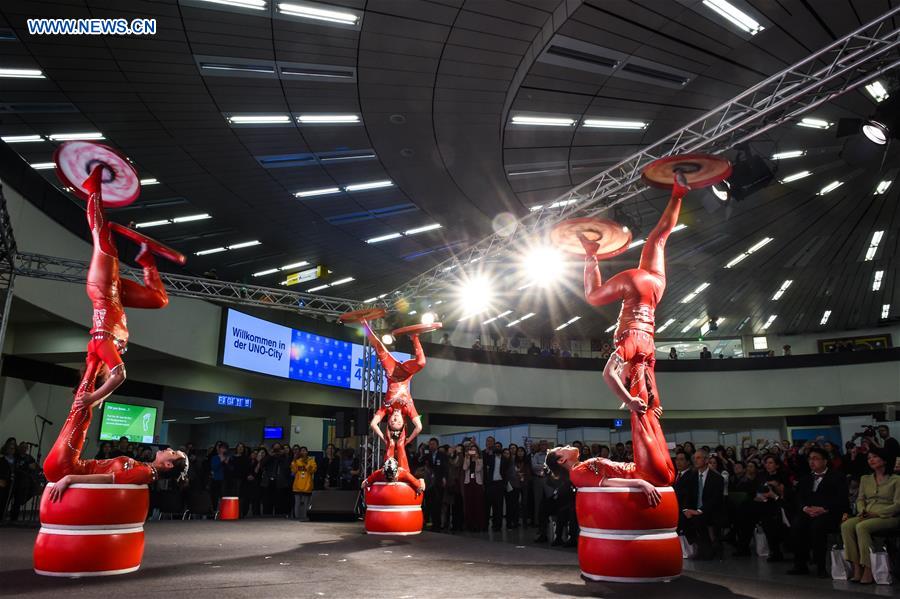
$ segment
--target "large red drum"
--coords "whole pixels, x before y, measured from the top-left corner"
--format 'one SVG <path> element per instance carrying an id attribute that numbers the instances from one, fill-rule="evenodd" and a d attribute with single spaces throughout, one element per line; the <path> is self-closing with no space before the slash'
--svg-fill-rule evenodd
<path id="1" fill-rule="evenodd" d="M 421 506 L 423 498 L 423 494 L 416 494 L 415 490 L 406 483 L 394 482 L 376 482 L 366 491 L 365 498 L 367 507 L 365 517 L 365 526 L 367 534 L 392 535 L 412 535 L 421 533 L 424 522 Z"/>
<path id="2" fill-rule="evenodd" d="M 119 484 L 72 484 L 66 490 L 60 502 L 51 502 L 49 490 L 56 484 L 51 482 L 42 496 L 40 506 L 40 520 L 43 527 L 48 528 L 72 527 L 91 528 L 130 528 L 141 527 L 147 516 L 149 504 L 149 488 L 145 485 Z"/>
<path id="3" fill-rule="evenodd" d="M 616 582 L 647 582 L 671 580 L 679 576 L 682 570 L 682 557 L 681 544 L 675 531 L 647 534 L 605 534 L 582 529 L 579 536 L 578 551 L 579 563 L 583 576 L 589 579 Z"/>
<path id="4" fill-rule="evenodd" d="M 240 515 L 239 504 L 239 497 L 221 497 L 219 505 L 219 520 L 238 520 Z"/>
<path id="5" fill-rule="evenodd" d="M 643 532 L 650 531 L 663 532 L 677 529 L 679 512 L 677 499 L 673 487 L 657 487 L 661 500 L 660 504 L 654 507 L 650 506 L 644 493 L 638 489 L 610 487 L 580 487 L 576 494 L 576 512 L 579 524 L 583 528 L 587 528 L 626 532 L 637 531 Z"/>
<path id="6" fill-rule="evenodd" d="M 142 526 L 134 528 L 118 529 L 79 529 L 41 528 L 36 539 L 33 553 L 34 571 L 40 575 L 67 577 L 104 576 L 123 574 L 135 571 L 140 567 L 144 548 L 144 534 Z"/>

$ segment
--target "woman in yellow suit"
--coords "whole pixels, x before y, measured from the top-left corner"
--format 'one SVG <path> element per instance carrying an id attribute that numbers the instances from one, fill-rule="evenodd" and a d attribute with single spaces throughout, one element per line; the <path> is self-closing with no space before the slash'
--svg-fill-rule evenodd
<path id="1" fill-rule="evenodd" d="M 317 468 L 317 464 L 314 458 L 309 456 L 307 446 L 297 447 L 295 446 L 291 466 L 291 471 L 294 477 L 293 485 L 294 501 L 293 518 L 302 521 L 308 521 L 307 512 L 314 486 L 313 478 Z"/>
<path id="2" fill-rule="evenodd" d="M 897 529 L 900 525 L 900 476 L 891 473 L 892 464 L 888 465 L 885 461 L 886 454 L 880 448 L 874 447 L 868 451 L 868 464 L 873 474 L 861 477 L 857 506 L 857 516 L 845 520 L 841 527 L 846 559 L 853 563 L 854 571 L 851 581 L 866 584 L 874 583 L 869 550 L 872 544 L 872 534 L 881 531 Z"/>

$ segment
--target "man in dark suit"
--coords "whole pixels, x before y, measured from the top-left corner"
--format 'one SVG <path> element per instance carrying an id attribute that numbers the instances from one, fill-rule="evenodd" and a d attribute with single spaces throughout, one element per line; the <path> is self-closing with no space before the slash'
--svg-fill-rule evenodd
<path id="1" fill-rule="evenodd" d="M 426 465 L 431 474 L 431 483 L 426 489 L 424 498 L 426 517 L 430 517 L 431 523 L 431 530 L 436 532 L 441 530 L 441 510 L 445 483 L 447 476 L 447 455 L 439 449 L 439 443 L 437 438 L 432 437 L 429 441 L 426 459 Z"/>
<path id="2" fill-rule="evenodd" d="M 699 450 L 693 454 L 694 469 L 680 476 L 677 484 L 680 491 L 678 499 L 681 512 L 679 526 L 689 542 L 698 544 L 698 559 L 712 559 L 719 541 L 717 531 L 724 512 L 724 478 L 708 467 L 708 457 L 705 451 Z"/>
<path id="3" fill-rule="evenodd" d="M 811 549 L 819 578 L 829 577 L 826 568 L 827 534 L 834 532 L 838 532 L 842 516 L 849 511 L 849 496 L 846 478 L 840 473 L 828 468 L 828 453 L 823 449 L 814 446 L 808 453 L 808 461 L 811 473 L 801 478 L 796 487 L 796 492 L 800 511 L 792 518 L 791 533 L 791 540 L 794 551 L 794 567 L 787 574 L 803 575 L 808 573 L 807 563 Z"/>
<path id="4" fill-rule="evenodd" d="M 500 531 L 502 527 L 503 505 L 506 489 L 506 476 L 508 468 L 508 460 L 502 457 L 502 446 L 501 442 L 495 442 L 493 449 L 490 453 L 485 452 L 484 467 L 484 481 L 486 492 L 486 506 L 485 517 L 490 518 L 493 531 Z"/>

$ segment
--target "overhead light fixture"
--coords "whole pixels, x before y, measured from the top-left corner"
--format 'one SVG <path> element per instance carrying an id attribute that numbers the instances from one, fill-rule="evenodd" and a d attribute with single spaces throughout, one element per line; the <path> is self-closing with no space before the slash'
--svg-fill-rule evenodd
<path id="1" fill-rule="evenodd" d="M 318 196 L 338 193 L 342 190 L 338 187 L 328 187 L 322 188 L 308 190 L 294 193 L 295 197 L 301 198 Z"/>
<path id="2" fill-rule="evenodd" d="M 41 70 L 33 69 L 0 68 L 0 78 L 10 78 L 33 79 L 44 79 L 45 77 Z"/>
<path id="3" fill-rule="evenodd" d="M 686 333 L 694 327 L 700 319 L 701 318 L 693 318 L 687 325 L 680 330 L 682 334 Z"/>
<path id="4" fill-rule="evenodd" d="M 782 179 L 780 183 L 789 183 L 797 180 L 802 179 L 812 174 L 809 170 L 805 170 L 790 175 Z"/>
<path id="5" fill-rule="evenodd" d="M 103 134 L 99 132 L 82 132 L 80 133 L 68 133 L 52 134 L 47 137 L 52 141 L 60 141 L 93 140 L 104 140 L 105 138 Z"/>
<path id="6" fill-rule="evenodd" d="M 776 301 L 780 299 L 786 291 L 791 285 L 793 281 L 791 280 L 785 280 L 782 284 L 780 288 L 776 291 L 772 298 L 773 301 Z"/>
<path id="7" fill-rule="evenodd" d="M 310 264 L 309 262 L 304 260 L 286 265 L 280 267 L 279 270 L 289 270 L 306 266 Z"/>
<path id="8" fill-rule="evenodd" d="M 215 4 L 219 4 L 223 5 L 256 10 L 265 10 L 267 6 L 266 0 L 198 0 L 200 1 Z"/>
<path id="9" fill-rule="evenodd" d="M 730 189 L 730 183 L 726 180 L 711 186 L 711 190 L 715 197 L 722 202 L 726 202 L 731 196 Z"/>
<path id="10" fill-rule="evenodd" d="M 263 271 L 257 272 L 252 274 L 253 277 L 258 277 L 267 275 L 279 272 L 279 268 L 271 268 L 273 269 L 268 269 Z"/>
<path id="11" fill-rule="evenodd" d="M 54 162 L 44 162 L 40 163 L 33 163 L 29 165 L 36 170 L 45 170 L 52 169 L 56 166 Z"/>
<path id="12" fill-rule="evenodd" d="M 141 186 L 155 185 L 159 183 L 158 179 L 154 178 L 148 178 L 144 179 L 140 179 L 140 182 Z"/>
<path id="13" fill-rule="evenodd" d="M 777 315 L 770 315 L 764 324 L 762 328 L 766 331 L 771 325 L 777 317 Z"/>
<path id="14" fill-rule="evenodd" d="M 161 219 L 163 220 L 147 221 L 149 222 L 137 223 L 134 225 L 136 229 L 149 228 L 158 226 L 167 225 L 172 223 L 171 219 Z"/>
<path id="15" fill-rule="evenodd" d="M 556 327 L 555 330 L 559 331 L 576 322 L 581 318 L 580 316 L 576 316 L 569 319 L 569 320 L 562 324 Z"/>
<path id="16" fill-rule="evenodd" d="M 826 325 L 829 319 L 832 312 L 831 310 L 825 310 L 819 324 L 822 326 Z"/>
<path id="17" fill-rule="evenodd" d="M 379 180 L 377 181 L 349 185 L 344 187 L 344 190 L 348 192 L 362 191 L 390 187 L 395 184 L 390 180 Z"/>
<path id="18" fill-rule="evenodd" d="M 289 124 L 291 120 L 290 116 L 285 114 L 277 114 L 275 115 L 232 115 L 227 117 L 227 119 L 231 124 L 236 125 L 273 124 Z"/>
<path id="19" fill-rule="evenodd" d="M 219 71 L 228 71 L 252 73 L 271 74 L 275 74 L 275 67 L 266 65 L 240 64 L 210 63 L 212 62 L 199 62 L 199 65 L 202 70 Z"/>
<path id="20" fill-rule="evenodd" d="M 889 316 L 890 308 L 890 304 L 883 304 L 882 307 L 881 315 L 881 319 L 887 319 Z"/>
<path id="21" fill-rule="evenodd" d="M 302 114 L 297 116 L 297 121 L 302 124 L 357 124 L 361 122 L 359 115 L 353 114 Z"/>
<path id="22" fill-rule="evenodd" d="M 483 322 L 482 321 L 482 325 L 486 325 L 491 323 L 495 321 L 512 313 L 512 310 L 507 310 L 503 312 Z"/>
<path id="23" fill-rule="evenodd" d="M 196 420 L 202 420 L 209 419 L 212 417 L 208 416 L 198 416 L 193 418 Z"/>
<path id="24" fill-rule="evenodd" d="M 309 261 L 302 261 L 294 263 L 275 268 L 269 269 L 255 273 L 253 273 L 252 277 L 257 277 L 264 276 L 278 272 L 298 268 L 309 265 Z"/>
<path id="25" fill-rule="evenodd" d="M 749 15 L 742 11 L 725 0 L 703 0 L 703 4 L 736 26 L 743 31 L 751 35 L 755 35 L 764 29 L 765 27 Z"/>
<path id="26" fill-rule="evenodd" d="M 210 214 L 201 214 L 191 215 L 169 219 L 165 219 L 150 221 L 142 223 L 137 223 L 135 226 L 136 229 L 147 228 L 171 224 L 178 224 L 186 222 L 190 222 L 204 220 L 211 218 Z"/>
<path id="27" fill-rule="evenodd" d="M 307 293 L 312 293 L 329 287 L 329 285 L 327 284 L 326 284 L 314 287 L 307 290 Z"/>
<path id="28" fill-rule="evenodd" d="M 675 318 L 669 318 L 664 324 L 659 327 L 656 331 L 657 334 L 661 333 L 667 329 L 667 328 L 675 322 Z"/>
<path id="29" fill-rule="evenodd" d="M 346 277 L 341 279 L 340 279 L 330 283 L 331 288 L 332 287 L 345 284 L 353 281 L 356 279 L 353 277 Z"/>
<path id="30" fill-rule="evenodd" d="M 372 238 L 366 240 L 366 243 L 371 244 L 377 243 L 401 237 L 403 235 L 400 233 L 392 233 Z"/>
<path id="31" fill-rule="evenodd" d="M 489 309 L 493 299 L 493 290 L 490 282 L 485 276 L 476 276 L 464 282 L 460 288 L 460 302 L 463 308 L 464 318 L 481 313 Z"/>
<path id="32" fill-rule="evenodd" d="M 385 333 L 381 338 L 382 343 L 386 345 L 390 345 L 394 343 L 394 337 L 389 333 Z"/>
<path id="33" fill-rule="evenodd" d="M 436 223 L 428 225 L 408 230 L 403 232 L 403 235 L 413 235 L 417 234 L 438 229 L 443 225 Z"/>
<path id="34" fill-rule="evenodd" d="M 791 150 L 793 151 L 788 151 L 776 153 L 771 156 L 771 160 L 780 160 L 801 157 L 807 154 L 805 150 Z"/>
<path id="35" fill-rule="evenodd" d="M 535 247 L 527 253 L 521 263 L 521 267 L 528 279 L 533 283 L 541 287 L 545 287 L 558 280 L 561 273 L 560 266 L 563 260 L 558 250 L 549 246 L 544 247 Z"/>
<path id="36" fill-rule="evenodd" d="M 804 118 L 796 125 L 804 127 L 819 129 L 827 129 L 831 127 L 833 123 L 821 119 L 811 118 Z"/>
<path id="37" fill-rule="evenodd" d="M 865 256 L 865 261 L 869 261 L 873 260 L 877 252 L 879 246 L 884 234 L 884 230 L 874 232 Z"/>
<path id="38" fill-rule="evenodd" d="M 877 80 L 865 86 L 866 90 L 878 104 L 889 97 L 889 93 L 880 81 Z"/>
<path id="39" fill-rule="evenodd" d="M 834 190 L 843 185 L 843 181 L 834 181 L 826 185 L 816 194 L 820 196 L 824 195 Z"/>
<path id="40" fill-rule="evenodd" d="M 774 238 L 766 237 L 743 253 L 739 255 L 726 264 L 724 268 L 729 269 L 733 267 L 772 241 Z"/>
<path id="41" fill-rule="evenodd" d="M 41 142 L 45 139 L 40 135 L 20 135 L 18 136 L 6 136 L 0 137 L 0 141 L 1 140 L 6 143 L 28 143 Z"/>
<path id="42" fill-rule="evenodd" d="M 614 323 L 606 329 L 605 330 L 606 333 L 613 332 L 616 328 L 618 326 L 617 323 Z"/>
<path id="43" fill-rule="evenodd" d="M 641 246 L 642 245 L 646 242 L 646 240 L 642 238 L 631 242 L 628 247 L 628 249 L 630 249 Z"/>
<path id="44" fill-rule="evenodd" d="M 433 324 L 436 321 L 437 317 L 435 313 L 429 311 L 422 314 L 420 320 L 421 324 L 429 326 Z"/>
<path id="45" fill-rule="evenodd" d="M 876 185 L 875 194 L 878 195 L 883 195 L 888 189 L 891 186 L 892 182 L 891 180 L 883 180 Z"/>
<path id="46" fill-rule="evenodd" d="M 884 274 L 884 270 L 877 270 L 874 274 L 872 287 L 872 291 L 880 291 Z"/>
<path id="47" fill-rule="evenodd" d="M 576 121 L 570 118 L 544 117 L 516 115 L 512 117 L 512 124 L 517 125 L 548 126 L 568 127 L 574 125 Z"/>
<path id="48" fill-rule="evenodd" d="M 207 213 L 200 213 L 202 214 L 189 215 L 180 217 L 176 217 L 170 220 L 175 224 L 179 224 L 187 222 L 192 222 L 202 220 L 210 219 L 211 215 Z"/>
<path id="49" fill-rule="evenodd" d="M 347 25 L 356 25 L 359 19 L 357 14 L 335 10 L 331 10 L 319 8 L 310 5 L 291 3 L 277 3 L 278 11 L 283 14 L 308 19 L 335 23 Z"/>
<path id="50" fill-rule="evenodd" d="M 505 326 L 508 328 L 517 325 L 526 320 L 534 316 L 536 314 L 532 312 L 533 313 L 528 313 L 517 319 L 510 322 Z"/>
<path id="51" fill-rule="evenodd" d="M 887 126 L 883 123 L 874 120 L 870 120 L 862 125 L 862 131 L 866 138 L 878 145 L 885 145 L 890 136 L 890 132 Z"/>
<path id="52" fill-rule="evenodd" d="M 203 256 L 222 252 L 227 251 L 227 247 L 218 247 L 204 250 L 195 252 L 195 256 Z"/>
<path id="53" fill-rule="evenodd" d="M 174 419 L 163 419 L 162 422 L 165 423 L 175 422 L 177 420 L 173 418 Z"/>
<path id="54" fill-rule="evenodd" d="M 378 299 L 377 297 L 373 297 L 363 301 L 363 303 L 367 303 L 366 304 L 370 303 L 374 303 Z"/>
<path id="55" fill-rule="evenodd" d="M 232 245 L 227 246 L 228 251 L 229 250 L 241 249 L 243 248 L 256 246 L 261 244 L 261 242 L 257 240 L 252 241 L 244 242 Z"/>
<path id="56" fill-rule="evenodd" d="M 582 123 L 584 127 L 614 129 L 630 129 L 641 130 L 646 128 L 650 123 L 639 121 L 631 121 L 607 119 L 585 119 Z"/>
<path id="57" fill-rule="evenodd" d="M 694 299 L 697 295 L 710 286 L 710 283 L 706 282 L 701 284 L 690 293 L 685 296 L 681 301 L 681 303 L 688 303 Z"/>

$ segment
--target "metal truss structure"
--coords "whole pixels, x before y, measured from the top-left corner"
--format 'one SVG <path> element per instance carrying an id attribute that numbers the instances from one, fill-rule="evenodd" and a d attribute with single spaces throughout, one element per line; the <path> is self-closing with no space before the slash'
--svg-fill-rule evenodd
<path id="1" fill-rule="evenodd" d="M 357 301 L 245 284 L 160 272 L 161 279 L 169 295 L 273 309 L 288 310 L 307 315 L 334 316 L 359 308 L 361 304 Z M 22 252 L 14 255 L 14 275 L 77 283 L 85 283 L 89 264 L 83 261 Z M 121 274 L 142 282 L 141 270 L 121 265 Z"/>
<path id="2" fill-rule="evenodd" d="M 0 361 L 2 361 L 2 352 L 13 295 L 13 289 L 15 277 L 14 262 L 17 250 L 2 188 L 0 186 L 0 300 L 2 304 L 0 315 Z"/>
<path id="3" fill-rule="evenodd" d="M 891 22 L 900 12 L 897 7 L 797 63 L 772 76 L 664 138 L 634 154 L 518 220 L 514 231 L 495 233 L 413 279 L 381 300 L 387 307 L 399 296 L 410 302 L 433 299 L 447 285 L 450 272 L 477 263 L 491 262 L 529 240 L 541 239 L 556 224 L 573 217 L 597 215 L 647 190 L 640 180 L 642 169 L 654 160 L 671 155 L 702 151 L 711 154 L 721 153 L 785 123 L 790 122 L 821 105 L 875 79 L 887 71 L 900 65 L 900 30 L 892 28 Z"/>
<path id="4" fill-rule="evenodd" d="M 369 415 L 379 408 L 383 401 L 384 370 L 367 336 L 363 343 L 363 361 L 360 374 L 361 390 L 361 407 L 366 408 Z M 384 450 L 381 441 L 368 427 L 368 422 L 357 424 L 366 427 L 365 437 L 361 446 L 362 457 L 361 461 L 362 477 L 367 477 L 381 466 L 380 460 Z M 357 431 L 358 435 L 363 431 Z"/>

